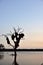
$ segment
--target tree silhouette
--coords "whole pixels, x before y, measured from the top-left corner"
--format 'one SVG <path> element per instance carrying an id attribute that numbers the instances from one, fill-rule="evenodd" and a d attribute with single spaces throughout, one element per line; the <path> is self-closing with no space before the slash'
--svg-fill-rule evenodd
<path id="1" fill-rule="evenodd" d="M 13 47 L 14 50 L 15 48 L 15 56 L 14 60 L 13 65 L 18 65 L 18 63 L 16 61 L 16 57 L 17 53 L 16 55 L 16 50 L 19 46 L 19 45 L 21 38 L 25 37 L 24 36 L 24 33 L 21 32 L 24 32 L 19 30 L 22 29 L 18 27 L 17 31 L 15 28 L 13 28 L 14 30 L 13 34 L 10 30 L 11 34 L 7 34 L 11 36 L 11 38 L 13 41 L 15 45 L 12 45 L 12 43 L 10 43 L 10 41 L 7 35 L 3 34 L 1 35 L 4 36 L 5 36 L 7 43 L 8 44 Z"/>
<path id="2" fill-rule="evenodd" d="M 15 46 L 11 44 L 13 43 L 10 43 L 10 41 L 7 35 L 3 34 L 1 35 L 6 37 L 7 44 L 8 44 L 14 48 L 15 49 L 19 47 L 19 45 L 21 38 L 25 37 L 24 36 L 24 32 L 23 34 L 22 31 L 19 30 L 22 29 L 18 27 L 17 31 L 15 28 L 13 28 L 14 30 L 13 34 L 10 30 L 11 34 L 8 35 L 11 35 L 11 39 L 12 39 L 15 45 Z"/>

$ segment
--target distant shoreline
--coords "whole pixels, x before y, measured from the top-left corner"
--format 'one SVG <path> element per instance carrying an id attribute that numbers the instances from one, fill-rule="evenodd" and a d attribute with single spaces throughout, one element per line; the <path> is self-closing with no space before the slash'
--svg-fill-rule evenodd
<path id="1" fill-rule="evenodd" d="M 24 52 L 29 51 L 34 51 L 32 52 L 38 51 L 42 51 L 43 53 L 43 49 L 17 49 L 16 50 L 17 51 L 26 51 Z M 6 52 L 8 51 L 9 52 L 14 52 L 15 50 L 16 49 L 13 49 L 0 49 L 0 53 L 1 51 Z"/>

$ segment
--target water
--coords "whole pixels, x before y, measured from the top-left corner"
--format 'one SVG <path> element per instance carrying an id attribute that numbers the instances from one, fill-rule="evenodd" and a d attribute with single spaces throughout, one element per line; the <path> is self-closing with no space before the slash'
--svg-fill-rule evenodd
<path id="1" fill-rule="evenodd" d="M 16 65 L 41 65 L 43 62 L 43 52 L 17 52 L 16 61 Z M 15 56 L 13 56 L 11 55 L 15 53 L 11 52 L 0 52 L 0 65 L 15 65 L 14 60 L 15 62 Z"/>

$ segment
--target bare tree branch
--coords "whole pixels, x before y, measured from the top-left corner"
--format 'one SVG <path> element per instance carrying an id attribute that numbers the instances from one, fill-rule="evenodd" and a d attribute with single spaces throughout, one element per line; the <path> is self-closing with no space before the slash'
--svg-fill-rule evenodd
<path id="1" fill-rule="evenodd" d="M 13 26 L 13 28 L 16 33 L 16 30 Z"/>

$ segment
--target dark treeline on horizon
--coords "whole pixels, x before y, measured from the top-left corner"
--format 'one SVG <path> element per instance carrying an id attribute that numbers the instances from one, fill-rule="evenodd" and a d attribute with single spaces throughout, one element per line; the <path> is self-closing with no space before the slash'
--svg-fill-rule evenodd
<path id="1" fill-rule="evenodd" d="M 43 49 L 17 49 L 16 50 L 17 51 L 43 51 Z M 0 49 L 0 53 L 2 51 L 7 51 L 5 52 L 9 51 L 14 52 L 15 50 L 16 49 L 14 49 Z"/>

